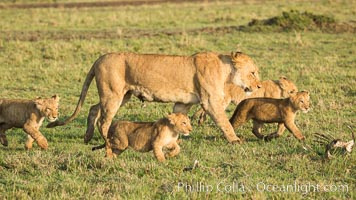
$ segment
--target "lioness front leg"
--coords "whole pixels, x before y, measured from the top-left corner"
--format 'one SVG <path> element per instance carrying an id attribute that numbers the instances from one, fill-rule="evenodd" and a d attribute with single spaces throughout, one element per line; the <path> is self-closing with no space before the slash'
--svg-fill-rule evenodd
<path id="1" fill-rule="evenodd" d="M 41 133 L 38 129 L 40 127 L 36 128 L 32 127 L 38 125 L 34 125 L 30 122 L 26 122 L 28 123 L 25 123 L 23 130 L 35 140 L 39 146 L 43 149 L 47 149 L 48 147 L 48 143 L 46 139 Z"/>
<path id="2" fill-rule="evenodd" d="M 223 106 L 222 106 L 211 105 L 204 109 L 206 110 L 206 111 L 215 123 L 223 132 L 226 139 L 231 143 L 242 143 L 241 139 L 237 137 L 232 126 L 229 121 L 224 110 Z"/>
<path id="3" fill-rule="evenodd" d="M 170 145 L 166 147 L 171 151 L 167 153 L 166 156 L 169 157 L 173 157 L 179 154 L 180 150 L 180 146 L 176 143 L 178 142 L 174 142 Z"/>
<path id="4" fill-rule="evenodd" d="M 264 138 L 265 141 L 269 141 L 275 138 L 277 138 L 281 136 L 285 130 L 286 129 L 284 125 L 284 123 L 278 123 L 278 128 L 276 132 L 272 133 L 265 137 Z"/>

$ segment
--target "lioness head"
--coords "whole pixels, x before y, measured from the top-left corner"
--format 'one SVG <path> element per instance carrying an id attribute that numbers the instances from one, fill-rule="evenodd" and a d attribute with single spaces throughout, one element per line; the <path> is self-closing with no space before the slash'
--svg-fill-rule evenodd
<path id="1" fill-rule="evenodd" d="M 167 116 L 169 122 L 173 127 L 174 130 L 180 133 L 182 133 L 186 136 L 189 135 L 192 130 L 192 128 L 189 117 L 186 117 L 188 116 L 181 113 L 173 113 Z"/>
<path id="2" fill-rule="evenodd" d="M 287 98 L 294 94 L 298 92 L 298 90 L 296 86 L 293 82 L 286 78 L 287 77 L 282 76 L 282 78 L 281 76 L 278 82 L 279 85 L 282 90 L 282 98 Z"/>
<path id="3" fill-rule="evenodd" d="M 300 91 L 302 92 L 298 92 L 290 97 L 290 99 L 295 110 L 300 110 L 305 113 L 307 113 L 310 109 L 310 96 L 308 91 Z"/>
<path id="4" fill-rule="evenodd" d="M 250 57 L 240 52 L 232 52 L 231 54 L 231 58 L 234 68 L 234 69 L 232 73 L 233 78 L 232 79 L 233 84 L 234 84 L 243 88 L 245 92 L 251 92 L 255 90 L 256 89 L 261 87 L 259 79 L 259 75 L 257 66 L 254 63 Z"/>
<path id="5" fill-rule="evenodd" d="M 38 98 L 34 100 L 36 107 L 41 113 L 44 116 L 51 122 L 57 121 L 58 117 L 59 96 L 55 95 L 50 98 L 46 98 L 42 99 L 43 98 Z"/>

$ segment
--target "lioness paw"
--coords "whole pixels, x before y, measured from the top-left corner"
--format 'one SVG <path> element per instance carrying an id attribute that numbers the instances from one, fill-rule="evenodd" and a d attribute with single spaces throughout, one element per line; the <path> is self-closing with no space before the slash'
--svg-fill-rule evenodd
<path id="1" fill-rule="evenodd" d="M 48 143 L 45 137 L 41 136 L 43 137 L 38 138 L 37 141 L 36 141 L 39 146 L 43 149 L 48 149 Z"/>

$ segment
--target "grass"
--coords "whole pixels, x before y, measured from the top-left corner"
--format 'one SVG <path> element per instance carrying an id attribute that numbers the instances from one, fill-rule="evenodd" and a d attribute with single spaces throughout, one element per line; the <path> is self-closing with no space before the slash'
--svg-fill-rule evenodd
<path id="1" fill-rule="evenodd" d="M 293 9 L 320 14 L 332 15 L 338 22 L 350 22 L 354 17 L 355 3 L 339 2 L 270 1 L 242 4 L 229 1 L 213 2 L 203 4 L 168 4 L 133 7 L 62 9 L 1 9 L 0 60 L 0 78 L 1 97 L 12 98 L 33 98 L 37 96 L 49 96 L 56 93 L 61 96 L 60 105 L 61 118 L 70 115 L 74 109 L 86 74 L 95 60 L 104 53 L 118 51 L 188 55 L 201 51 L 229 52 L 238 49 L 251 56 L 259 66 L 262 79 L 278 79 L 282 74 L 293 80 L 299 88 L 309 90 L 312 96 L 312 111 L 306 114 L 299 113 L 296 122 L 315 151 L 304 151 L 298 141 L 287 132 L 280 139 L 267 143 L 257 140 L 250 131 L 251 123 L 235 132 L 248 142 L 236 146 L 228 144 L 212 121 L 208 120 L 203 126 L 194 125 L 191 137 L 182 139 L 182 151 L 177 157 L 162 164 L 157 162 L 152 153 L 140 153 L 128 150 L 115 160 L 105 160 L 103 151 L 91 152 L 91 146 L 103 143 L 98 131 L 89 146 L 82 143 L 89 106 L 99 102 L 95 84 L 91 86 L 85 105 L 78 118 L 67 126 L 41 130 L 51 145 L 47 151 L 40 150 L 36 145 L 32 151 L 24 151 L 25 135 L 21 129 L 13 129 L 7 132 L 9 147 L 0 147 L 0 199 L 193 199 L 235 199 L 239 198 L 260 199 L 354 199 L 356 183 L 355 152 L 346 156 L 340 155 L 329 161 L 324 161 L 320 155 L 324 149 L 312 143 L 314 132 L 327 133 L 346 140 L 352 137 L 346 126 L 355 124 L 356 62 L 355 35 L 351 33 L 334 34 L 308 31 L 274 32 L 243 32 L 189 33 L 189 29 L 213 27 L 246 25 L 252 19 L 266 19 Z M 183 30 L 183 34 L 126 37 L 95 39 L 54 39 L 50 37 L 38 38 L 34 41 L 6 39 L 6 32 L 27 34 L 31 31 L 45 32 L 49 31 L 71 33 L 109 30 L 145 30 L 149 32 L 159 32 L 163 30 Z M 133 98 L 126 106 L 120 109 L 117 118 L 141 121 L 154 121 L 170 112 L 173 104 L 146 103 L 146 108 L 141 108 L 141 102 Z M 294 184 L 300 186 L 298 190 L 283 191 L 281 187 Z M 192 166 L 195 159 L 199 161 L 199 167 L 191 171 L 183 170 Z M 272 132 L 276 126 L 268 126 L 264 132 Z M 226 113 L 230 116 L 235 108 L 231 105 Z M 318 186 L 320 190 L 314 191 L 311 186 Z M 207 192 L 211 185 L 214 191 Z M 328 187 L 336 191 L 326 191 Z"/>

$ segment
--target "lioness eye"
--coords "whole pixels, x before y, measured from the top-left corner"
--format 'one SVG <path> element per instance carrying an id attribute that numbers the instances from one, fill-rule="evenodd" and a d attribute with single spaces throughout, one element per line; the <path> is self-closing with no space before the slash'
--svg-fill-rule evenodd
<path id="1" fill-rule="evenodd" d="M 185 126 L 186 124 L 186 122 L 181 123 Z"/>
<path id="2" fill-rule="evenodd" d="M 302 103 L 304 103 L 304 101 L 302 100 L 299 101 Z"/>

